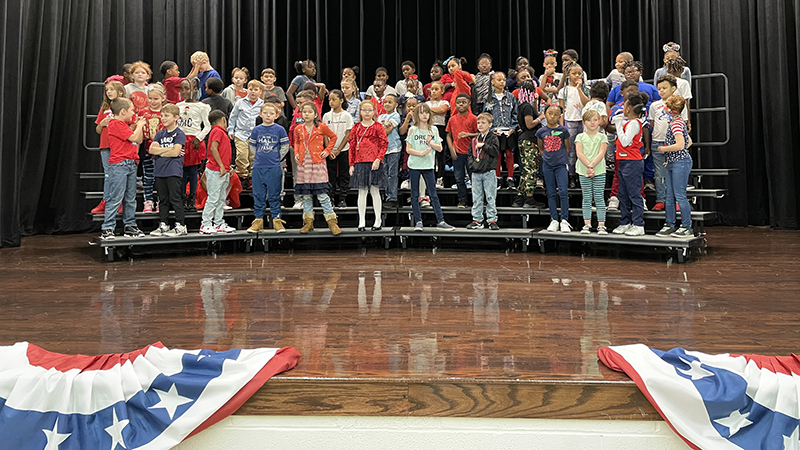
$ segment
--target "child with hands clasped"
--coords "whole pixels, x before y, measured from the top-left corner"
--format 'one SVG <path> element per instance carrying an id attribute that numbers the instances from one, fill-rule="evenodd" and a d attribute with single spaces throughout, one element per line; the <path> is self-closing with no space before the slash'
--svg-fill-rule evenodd
<path id="1" fill-rule="evenodd" d="M 410 130 L 406 139 L 406 150 L 409 155 L 408 163 L 411 188 L 411 202 L 415 223 L 414 231 L 423 231 L 423 224 L 420 209 L 419 200 L 420 178 L 423 178 L 428 189 L 431 201 L 437 220 L 437 229 L 445 231 L 453 231 L 454 227 L 445 221 L 435 187 L 434 174 L 434 152 L 442 152 L 442 141 L 437 128 L 433 126 L 431 110 L 427 103 L 423 103 L 414 108 L 414 125 Z"/>
<path id="2" fill-rule="evenodd" d="M 185 224 L 185 211 L 181 183 L 183 175 L 183 159 L 186 136 L 178 127 L 177 122 L 181 110 L 175 104 L 168 104 L 161 109 L 161 124 L 165 127 L 156 133 L 148 150 L 154 162 L 155 187 L 159 195 L 159 227 L 150 232 L 150 236 L 165 236 L 172 237 L 186 235 L 187 231 Z M 169 229 L 169 210 L 175 210 L 175 228 Z"/>
<path id="3" fill-rule="evenodd" d="M 295 196 L 299 196 L 303 206 L 303 226 L 299 233 L 308 233 L 314 230 L 313 222 L 314 216 L 312 196 L 316 195 L 322 207 L 325 219 L 333 236 L 341 233 L 329 194 L 330 188 L 328 177 L 326 160 L 336 146 L 337 136 L 326 124 L 319 122 L 319 114 L 315 105 L 309 101 L 300 105 L 300 110 L 304 124 L 296 128 L 294 141 L 295 147 L 294 157 L 297 164 L 297 181 L 295 185 Z"/>
<path id="4" fill-rule="evenodd" d="M 595 203 L 598 223 L 597 234 L 602 235 L 608 234 L 605 226 L 606 210 L 604 197 L 605 179 L 605 155 L 607 144 L 607 137 L 601 131 L 601 116 L 596 110 L 590 110 L 583 114 L 584 131 L 576 137 L 575 147 L 578 160 L 576 166 L 582 191 L 582 209 L 584 224 L 580 234 L 587 234 L 591 233 L 592 199 Z"/>
<path id="5" fill-rule="evenodd" d="M 613 234 L 624 234 L 628 236 L 640 236 L 645 234 L 643 214 L 644 208 L 644 201 L 641 195 L 644 167 L 643 141 L 644 119 L 646 112 L 646 105 L 649 98 L 647 94 L 640 92 L 629 94 L 625 101 L 622 114 L 614 116 L 612 120 L 617 132 L 616 150 L 617 172 L 619 190 L 618 195 L 621 214 L 620 225 L 613 230 Z"/>
<path id="6" fill-rule="evenodd" d="M 148 107 L 139 110 L 138 116 L 142 117 L 146 120 L 146 124 L 143 130 L 143 137 L 145 149 L 147 149 L 158 131 L 164 128 L 162 121 L 162 108 L 166 100 L 166 91 L 161 83 L 156 83 L 149 86 L 148 99 Z M 143 182 L 143 196 L 144 200 L 143 213 L 149 213 L 157 212 L 158 208 L 153 201 L 154 173 L 154 160 L 149 153 L 145 152 L 142 162 Z"/>
<path id="7" fill-rule="evenodd" d="M 152 71 L 149 65 L 142 61 L 138 61 L 131 64 L 130 72 L 134 81 L 125 86 L 127 96 L 133 104 L 136 112 L 148 106 L 148 91 L 149 93 L 148 82 L 152 76 Z"/>
<path id="8" fill-rule="evenodd" d="M 546 231 L 551 232 L 561 231 L 568 234 L 572 228 L 568 221 L 569 210 L 568 189 L 568 175 L 567 165 L 569 157 L 567 150 L 570 146 L 570 137 L 567 128 L 559 124 L 562 113 L 561 107 L 552 104 L 545 110 L 546 125 L 539 128 L 536 134 L 540 151 L 542 155 L 542 171 L 545 179 L 551 222 Z M 560 223 L 557 208 L 556 197 L 560 197 L 561 214 Z"/>
<path id="9" fill-rule="evenodd" d="M 693 162 L 688 149 L 691 144 L 691 139 L 688 133 L 688 128 L 681 115 L 686 103 L 685 99 L 678 95 L 672 95 L 665 101 L 670 115 L 669 127 L 666 134 L 665 145 L 657 148 L 658 152 L 666 155 L 666 169 L 665 173 L 666 195 L 666 224 L 656 235 L 660 237 L 671 236 L 681 238 L 693 238 L 694 234 L 691 223 L 691 208 L 686 195 L 686 189 Z M 676 202 L 680 208 L 681 220 L 681 226 L 675 230 L 676 212 L 675 206 Z"/>
<path id="10" fill-rule="evenodd" d="M 488 228 L 492 230 L 498 230 L 496 204 L 497 182 L 493 172 L 496 165 L 496 159 L 499 153 L 499 142 L 497 136 L 489 131 L 493 120 L 492 115 L 484 112 L 477 116 L 477 136 L 471 139 L 470 151 L 467 156 L 472 173 L 471 177 L 472 187 L 472 215 L 473 221 L 467 225 L 467 229 L 480 229 L 484 227 L 484 196 L 486 204 L 486 219 L 488 223 Z"/>
<path id="11" fill-rule="evenodd" d="M 269 203 L 273 229 L 278 233 L 285 232 L 284 222 L 281 218 L 281 197 L 283 173 L 281 162 L 283 158 L 289 151 L 289 139 L 285 128 L 275 123 L 280 114 L 279 104 L 267 102 L 260 107 L 260 115 L 263 123 L 254 128 L 248 141 L 250 151 L 253 155 L 252 182 L 254 202 L 254 214 L 255 218 L 247 232 L 252 233 L 258 233 L 264 229 L 264 216 L 267 198 Z"/>
<path id="12" fill-rule="evenodd" d="M 143 237 L 144 233 L 138 228 L 135 220 L 136 200 L 136 177 L 138 158 L 138 146 L 142 142 L 145 120 L 141 117 L 136 123 L 135 131 L 131 131 L 128 124 L 135 115 L 133 103 L 128 99 L 124 98 L 115 98 L 110 105 L 114 118 L 108 122 L 108 136 L 110 151 L 106 186 L 108 190 L 108 199 L 105 207 L 101 238 L 108 240 L 114 239 L 114 231 L 116 224 L 116 215 L 119 208 L 123 204 L 123 215 L 124 233 L 126 237 Z"/>
<path id="13" fill-rule="evenodd" d="M 388 147 L 388 139 L 384 127 L 379 123 L 375 121 L 375 108 L 372 102 L 364 99 L 359 106 L 360 122 L 353 127 L 349 139 L 350 187 L 358 190 L 358 197 L 359 231 L 365 231 L 366 220 L 367 192 L 372 198 L 375 219 L 372 231 L 379 231 L 382 226 L 382 204 L 379 190 L 386 187 L 386 173 L 381 165 Z"/>

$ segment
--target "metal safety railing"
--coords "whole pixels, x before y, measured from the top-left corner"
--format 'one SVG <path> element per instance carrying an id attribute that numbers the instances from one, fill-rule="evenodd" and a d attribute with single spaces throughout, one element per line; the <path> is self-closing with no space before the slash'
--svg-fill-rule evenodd
<path id="1" fill-rule="evenodd" d="M 699 107 L 691 109 L 691 114 L 712 113 L 724 113 L 725 121 L 725 139 L 722 141 L 710 141 L 704 142 L 702 141 L 694 142 L 693 145 L 699 147 L 719 147 L 728 144 L 730 140 L 730 109 L 729 84 L 728 77 L 722 73 L 712 73 L 708 74 L 704 74 L 692 75 L 693 84 L 695 80 L 721 78 L 723 82 L 724 94 L 724 102 L 723 106 L 711 107 Z M 693 87 L 693 92 L 698 92 Z"/>
<path id="2" fill-rule="evenodd" d="M 86 150 L 99 150 L 99 147 L 91 147 L 88 142 L 87 124 L 86 121 L 91 120 L 92 125 L 98 116 L 89 112 L 89 91 L 91 87 L 98 86 L 104 89 L 105 83 L 103 82 L 90 82 L 84 86 L 83 101 L 83 113 L 84 117 L 83 128 L 83 145 Z"/>

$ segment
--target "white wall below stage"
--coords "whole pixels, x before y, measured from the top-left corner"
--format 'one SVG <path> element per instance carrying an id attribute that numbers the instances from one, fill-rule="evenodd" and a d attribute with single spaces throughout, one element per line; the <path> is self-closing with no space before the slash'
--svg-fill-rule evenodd
<path id="1" fill-rule="evenodd" d="M 600 421 L 578 420 L 405 417 L 341 417 L 319 416 L 243 416 L 233 415 L 178 446 L 175 450 L 262 450 L 267 449 L 318 450 L 420 450 L 424 449 L 447 450 L 557 449 L 626 450 L 685 450 L 689 448 L 663 421 L 638 421 L 618 420 Z"/>

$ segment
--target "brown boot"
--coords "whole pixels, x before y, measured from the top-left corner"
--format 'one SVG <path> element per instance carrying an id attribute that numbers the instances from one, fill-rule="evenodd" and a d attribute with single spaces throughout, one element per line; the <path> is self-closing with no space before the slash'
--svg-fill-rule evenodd
<path id="1" fill-rule="evenodd" d="M 261 231 L 263 231 L 263 219 L 257 218 L 252 222 L 252 224 L 250 228 L 248 228 L 247 232 L 252 233 L 257 233 Z"/>
<path id="2" fill-rule="evenodd" d="M 314 212 L 303 212 L 303 226 L 300 230 L 300 233 L 306 234 L 314 230 L 314 224 L 313 226 L 314 216 Z"/>
<path id="3" fill-rule="evenodd" d="M 337 217 L 335 213 L 331 213 L 329 214 L 325 214 L 324 217 L 333 235 L 339 235 L 342 231 L 338 225 Z"/>
<path id="4" fill-rule="evenodd" d="M 272 220 L 273 229 L 278 233 L 282 233 L 286 232 L 284 225 L 286 222 L 280 219 L 280 218 L 276 218 Z"/>

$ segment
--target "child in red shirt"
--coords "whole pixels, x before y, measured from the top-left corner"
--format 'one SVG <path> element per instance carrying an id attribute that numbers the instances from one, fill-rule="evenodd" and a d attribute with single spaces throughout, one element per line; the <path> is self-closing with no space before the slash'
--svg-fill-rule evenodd
<path id="1" fill-rule="evenodd" d="M 358 189 L 359 231 L 365 231 L 366 217 L 367 191 L 371 195 L 373 202 L 373 208 L 375 215 L 375 222 L 372 228 L 373 232 L 382 228 L 382 203 L 380 195 L 380 189 L 386 189 L 386 171 L 380 168 L 388 146 L 388 139 L 383 125 L 375 121 L 375 107 L 371 101 L 365 100 L 360 103 L 360 122 L 353 126 L 349 138 L 350 187 Z"/>
<path id="2" fill-rule="evenodd" d="M 206 187 L 208 195 L 202 215 L 202 224 L 200 232 L 204 234 L 227 233 L 234 232 L 235 228 L 229 226 L 224 222 L 223 215 L 231 169 L 231 155 L 232 151 L 227 130 L 227 122 L 224 111 L 214 110 L 209 113 L 209 121 L 213 127 L 209 135 L 209 157 L 207 161 L 205 173 Z"/>
<path id="3" fill-rule="evenodd" d="M 117 98 L 127 98 L 123 84 L 119 81 L 107 81 L 105 85 L 103 102 L 99 111 L 95 122 L 96 126 L 96 131 L 100 136 L 100 141 L 99 145 L 102 165 L 104 173 L 108 173 L 108 162 L 110 154 L 110 150 L 108 140 L 108 131 L 107 127 L 109 123 L 114 117 L 110 108 L 111 101 Z M 91 214 L 104 214 L 107 200 L 107 189 L 104 181 L 104 188 L 103 199 L 95 208 L 91 210 Z"/>
<path id="4" fill-rule="evenodd" d="M 457 98 L 459 94 L 464 93 L 470 96 L 471 94 L 470 84 L 474 83 L 474 76 L 462 70 L 462 65 L 466 63 L 466 59 L 462 57 L 458 58 L 452 56 L 445 61 L 445 64 L 449 73 L 443 76 L 441 80 L 445 85 L 446 92 L 443 98 L 450 102 L 451 110 L 451 116 L 457 113 L 455 102 L 449 100 Z"/>
<path id="5" fill-rule="evenodd" d="M 175 62 L 167 60 L 162 63 L 160 67 L 160 71 L 164 78 L 163 83 L 166 93 L 166 98 L 169 103 L 176 104 L 184 100 L 180 95 L 180 86 L 181 80 L 179 68 Z"/>
<path id="6" fill-rule="evenodd" d="M 447 136 L 447 142 L 453 162 L 454 172 L 458 193 L 458 208 L 466 208 L 467 204 L 467 195 L 466 180 L 469 170 L 467 156 L 470 149 L 471 141 L 472 136 L 477 132 L 477 124 L 476 117 L 469 109 L 471 99 L 469 95 L 465 93 L 460 93 L 456 96 L 455 103 L 457 114 L 453 114 L 449 120 L 446 128 Z"/>
<path id="7" fill-rule="evenodd" d="M 101 239 L 109 240 L 114 239 L 114 231 L 116 224 L 116 214 L 121 204 L 123 205 L 123 215 L 124 233 L 126 237 L 143 237 L 144 233 L 138 228 L 135 220 L 136 198 L 136 176 L 138 157 L 138 146 L 142 140 L 142 134 L 145 123 L 144 119 L 139 119 L 136 123 L 135 131 L 131 131 L 127 124 L 134 116 L 134 106 L 130 100 L 123 98 L 117 98 L 111 102 L 111 109 L 115 118 L 108 121 L 108 136 L 110 148 L 109 167 L 107 177 L 108 197 L 102 229 Z"/>

